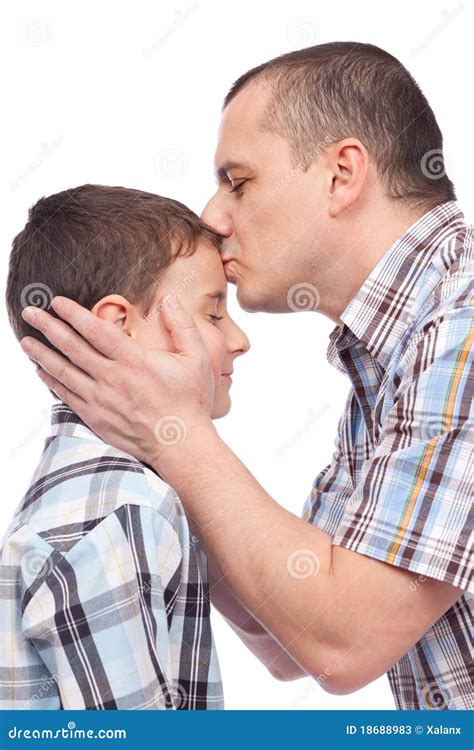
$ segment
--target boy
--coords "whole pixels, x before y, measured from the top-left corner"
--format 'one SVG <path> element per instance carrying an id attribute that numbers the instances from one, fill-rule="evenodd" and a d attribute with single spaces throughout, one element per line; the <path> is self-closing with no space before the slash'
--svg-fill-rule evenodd
<path id="1" fill-rule="evenodd" d="M 197 539 L 192 534 L 177 493 L 146 465 L 105 443 L 61 401 L 52 407 L 52 427 L 33 479 L 7 531 L 2 544 L 0 614 L 0 709 L 222 709 L 223 699 L 220 671 L 211 631 L 206 559 Z M 183 205 L 167 198 L 125 188 L 86 185 L 42 199 L 30 210 L 28 223 L 13 242 L 7 288 L 8 315 L 18 340 L 26 334 L 43 337 L 21 319 L 21 310 L 30 303 L 47 308 L 54 295 L 69 296 L 151 348 L 175 351 L 159 315 L 164 296 L 175 292 L 196 321 L 211 358 L 215 384 L 212 417 L 222 417 L 230 410 L 230 376 L 235 358 L 249 349 L 248 339 L 226 314 L 226 282 L 219 253 L 220 238 Z M 176 416 L 155 425 L 155 438 L 163 445 L 180 439 L 186 427 Z"/>

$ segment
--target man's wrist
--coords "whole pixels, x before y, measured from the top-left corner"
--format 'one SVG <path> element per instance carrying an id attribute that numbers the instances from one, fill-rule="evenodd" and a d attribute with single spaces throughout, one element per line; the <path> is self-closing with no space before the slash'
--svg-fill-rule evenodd
<path id="1" fill-rule="evenodd" d="M 221 440 L 210 418 L 191 423 L 176 418 L 169 418 L 170 422 L 175 419 L 174 429 L 168 428 L 167 432 L 155 430 L 157 441 L 148 463 L 164 480 L 178 491 L 178 485 L 183 482 L 192 474 L 197 461 L 208 454 Z"/>

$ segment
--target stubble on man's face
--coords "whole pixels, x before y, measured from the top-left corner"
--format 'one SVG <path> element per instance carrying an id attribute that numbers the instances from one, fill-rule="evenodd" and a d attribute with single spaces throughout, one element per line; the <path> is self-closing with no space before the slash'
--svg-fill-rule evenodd
<path id="1" fill-rule="evenodd" d="M 311 265 L 309 261 L 314 253 L 315 240 L 320 234 L 320 218 L 317 199 L 321 186 L 312 165 L 304 171 L 302 165 L 296 164 L 288 139 L 261 127 L 261 123 L 270 92 L 268 85 L 254 84 L 241 91 L 225 110 L 221 122 L 215 159 L 215 168 L 220 180 L 218 189 L 203 212 L 203 218 L 212 225 L 230 227 L 222 251 L 223 260 L 234 259 L 226 269 L 227 280 L 237 286 L 237 297 L 241 306 L 249 311 L 286 312 L 293 311 L 287 297 L 296 283 L 310 283 Z"/>

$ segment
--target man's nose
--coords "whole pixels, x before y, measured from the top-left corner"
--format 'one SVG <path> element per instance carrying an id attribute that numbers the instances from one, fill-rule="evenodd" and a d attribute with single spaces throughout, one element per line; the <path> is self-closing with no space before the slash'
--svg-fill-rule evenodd
<path id="1" fill-rule="evenodd" d="M 201 219 L 219 234 L 225 237 L 229 237 L 232 234 L 233 228 L 231 217 L 219 207 L 218 201 L 214 197 L 209 200 L 209 201 L 203 210 L 201 215 Z"/>

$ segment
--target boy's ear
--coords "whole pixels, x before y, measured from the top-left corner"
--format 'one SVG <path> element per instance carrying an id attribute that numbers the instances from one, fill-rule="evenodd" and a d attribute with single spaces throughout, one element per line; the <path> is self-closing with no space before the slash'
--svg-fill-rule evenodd
<path id="1" fill-rule="evenodd" d="M 112 294 L 106 296 L 97 302 L 91 310 L 91 312 L 101 319 L 106 320 L 118 326 L 125 333 L 135 339 L 136 331 L 136 314 L 134 306 L 130 304 L 126 298 L 117 294 Z"/>

